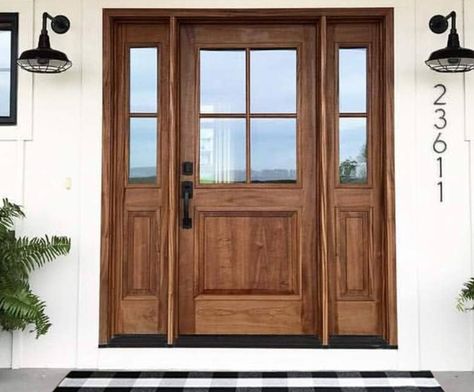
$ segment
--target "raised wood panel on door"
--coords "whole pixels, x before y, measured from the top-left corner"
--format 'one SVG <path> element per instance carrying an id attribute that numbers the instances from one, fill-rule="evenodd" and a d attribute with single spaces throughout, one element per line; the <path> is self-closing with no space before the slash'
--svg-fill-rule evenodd
<path id="1" fill-rule="evenodd" d="M 352 211 L 336 208 L 336 223 L 338 231 L 336 235 L 337 259 L 337 274 L 338 278 L 337 297 L 338 300 L 372 300 L 372 272 L 373 268 L 372 261 L 372 209 L 368 208 L 364 210 Z"/>
<path id="2" fill-rule="evenodd" d="M 199 255 L 197 269 L 199 286 L 196 294 L 280 294 L 285 295 L 298 293 L 299 267 L 297 224 L 297 212 L 261 211 L 197 211 L 197 221 L 200 226 L 197 251 Z"/>
<path id="3" fill-rule="evenodd" d="M 168 183 L 168 93 L 169 56 L 168 51 L 168 26 L 160 23 L 144 24 L 123 23 L 119 25 L 114 56 L 115 62 L 116 107 L 113 138 L 115 146 L 114 157 L 114 220 L 113 225 L 115 232 L 112 265 L 114 276 L 113 314 L 110 335 L 131 334 L 166 334 L 167 316 L 167 257 L 167 231 L 160 228 L 167 227 Z M 138 47 L 158 48 L 158 74 L 159 84 L 157 113 L 142 114 L 141 117 L 156 119 L 157 129 L 157 183 L 129 183 L 128 178 L 130 117 L 136 118 L 137 114 L 130 113 L 129 106 L 130 87 L 129 50 Z"/>
<path id="4" fill-rule="evenodd" d="M 383 144 L 384 124 L 382 120 L 382 110 L 384 103 L 380 96 L 381 82 L 385 76 L 381 59 L 382 54 L 380 41 L 381 25 L 377 22 L 343 24 L 329 23 L 327 33 L 327 68 L 328 136 L 329 161 L 328 166 L 329 210 L 328 223 L 329 235 L 328 250 L 329 294 L 329 335 L 371 335 L 384 336 L 386 331 L 384 312 L 383 272 L 386 264 L 382 254 L 383 200 Z M 367 105 L 366 114 L 345 114 L 345 116 L 367 117 L 367 182 L 359 184 L 339 184 L 339 113 L 338 90 L 338 52 L 339 48 L 367 48 Z"/>
<path id="5" fill-rule="evenodd" d="M 316 215 L 317 196 L 315 147 L 316 143 L 316 86 L 315 75 L 316 25 L 262 24 L 227 24 L 182 25 L 180 33 L 180 137 L 181 161 L 193 161 L 197 168 L 193 177 L 182 175 L 182 180 L 193 179 L 195 187 L 191 205 L 193 229 L 180 229 L 179 246 L 179 321 L 178 330 L 180 334 L 303 334 L 314 335 L 318 333 L 319 313 L 317 309 Z M 298 181 L 293 184 L 221 184 L 207 185 L 198 183 L 199 131 L 199 48 L 295 48 L 298 56 L 297 101 L 297 163 Z"/>

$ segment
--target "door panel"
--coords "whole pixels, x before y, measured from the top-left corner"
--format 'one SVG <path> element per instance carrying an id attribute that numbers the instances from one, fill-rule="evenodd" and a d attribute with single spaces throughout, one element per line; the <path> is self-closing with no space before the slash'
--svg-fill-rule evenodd
<path id="1" fill-rule="evenodd" d="M 329 129 L 330 172 L 328 185 L 330 190 L 330 216 L 329 223 L 331 238 L 329 249 L 329 289 L 330 293 L 329 328 L 330 335 L 370 335 L 383 336 L 385 325 L 383 321 L 383 291 L 382 278 L 384 262 L 382 257 L 383 187 L 381 145 L 382 141 L 381 102 L 378 92 L 382 90 L 380 83 L 382 79 L 380 61 L 379 23 L 349 24 L 335 24 L 328 25 L 328 69 Z"/>
<path id="2" fill-rule="evenodd" d="M 180 134 L 181 160 L 194 162 L 196 169 L 193 176 L 182 175 L 182 181 L 193 180 L 194 188 L 191 201 L 192 229 L 181 228 L 179 243 L 179 334 L 317 334 L 316 285 L 317 262 L 314 251 L 316 190 L 314 146 L 316 142 L 315 109 L 315 27 L 302 25 L 186 25 L 181 28 L 180 60 Z"/>
<path id="3" fill-rule="evenodd" d="M 111 335 L 132 334 L 166 334 L 166 318 L 167 314 L 166 293 L 167 287 L 166 230 L 161 229 L 167 226 L 168 172 L 167 149 L 162 147 L 168 144 L 167 120 L 168 48 L 168 27 L 162 24 L 145 24 L 141 25 L 123 24 L 120 28 L 120 44 L 116 60 L 117 107 L 121 110 L 117 112 L 116 131 L 117 136 L 114 164 L 115 221 L 114 264 L 114 314 Z"/>

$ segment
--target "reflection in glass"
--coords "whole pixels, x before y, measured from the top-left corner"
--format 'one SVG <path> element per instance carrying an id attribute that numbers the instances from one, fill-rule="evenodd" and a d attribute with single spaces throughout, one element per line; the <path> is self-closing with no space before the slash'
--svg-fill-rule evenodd
<path id="1" fill-rule="evenodd" d="M 296 75 L 297 63 L 297 54 L 296 50 L 252 50 L 250 56 L 251 97 L 251 113 L 296 113 L 296 91 L 297 79 Z"/>
<path id="2" fill-rule="evenodd" d="M 135 184 L 138 183 L 156 183 L 157 146 L 157 122 L 156 118 L 131 118 L 130 123 L 129 154 L 129 183 Z"/>
<path id="3" fill-rule="evenodd" d="M 245 182 L 246 178 L 246 136 L 245 119 L 201 119 L 200 126 L 200 184 L 233 183 Z"/>
<path id="4" fill-rule="evenodd" d="M 11 66 L 11 31 L 0 31 L 0 116 L 5 117 L 10 116 L 10 106 L 11 72 L 10 68 Z"/>
<path id="5" fill-rule="evenodd" d="M 296 119 L 251 119 L 251 182 L 293 183 L 296 182 Z"/>
<path id="6" fill-rule="evenodd" d="M 345 48 L 339 50 L 339 111 L 342 113 L 362 113 L 366 112 L 367 66 L 367 48 Z"/>
<path id="7" fill-rule="evenodd" d="M 245 113 L 246 103 L 246 76 L 245 51 L 241 50 L 200 50 L 200 109 L 201 113 Z"/>
<path id="8" fill-rule="evenodd" d="M 157 84 L 158 70 L 158 48 L 130 48 L 130 113 L 157 113 L 157 94 L 158 88 Z"/>
<path id="9" fill-rule="evenodd" d="M 339 118 L 339 175 L 341 184 L 359 183 L 367 183 L 367 134 L 366 125 L 367 123 L 365 118 Z"/>

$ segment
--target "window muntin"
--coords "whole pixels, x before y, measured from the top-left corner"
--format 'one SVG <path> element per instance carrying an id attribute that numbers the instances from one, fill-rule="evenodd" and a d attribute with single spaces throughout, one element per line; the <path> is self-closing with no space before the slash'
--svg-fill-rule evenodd
<path id="1" fill-rule="evenodd" d="M 18 13 L 0 13 L 0 125 L 15 125 L 17 120 L 17 68 L 16 64 L 18 40 Z"/>
<path id="2" fill-rule="evenodd" d="M 158 111 L 159 103 L 159 50 L 155 47 L 130 47 L 129 52 L 129 126 L 128 149 L 128 185 L 154 185 L 158 184 L 159 132 L 159 115 Z"/>
<path id="3" fill-rule="evenodd" d="M 203 185 L 215 184 L 250 183 L 297 183 L 297 49 L 247 48 L 245 49 L 200 49 L 200 122 L 199 183 Z"/>
<path id="4" fill-rule="evenodd" d="M 339 169 L 338 178 L 341 185 L 368 184 L 368 163 L 369 140 L 368 136 L 367 85 L 367 67 L 368 49 L 364 47 L 339 48 L 338 53 L 338 91 L 339 111 L 338 150 L 339 154 L 338 161 Z"/>

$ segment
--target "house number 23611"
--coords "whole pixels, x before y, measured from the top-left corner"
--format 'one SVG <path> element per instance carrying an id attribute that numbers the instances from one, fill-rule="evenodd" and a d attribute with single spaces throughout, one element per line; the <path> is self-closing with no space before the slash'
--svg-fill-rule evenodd
<path id="1" fill-rule="evenodd" d="M 443 192 L 443 155 L 446 151 L 448 146 L 446 142 L 443 138 L 443 132 L 446 128 L 448 124 L 446 105 L 444 98 L 448 88 L 443 84 L 436 84 L 433 88 L 439 92 L 439 94 L 433 103 L 434 107 L 435 121 L 433 124 L 436 132 L 436 136 L 433 142 L 432 148 L 437 155 L 436 162 L 437 160 L 438 172 L 437 184 L 439 195 L 439 201 L 442 202 L 444 197 Z"/>

